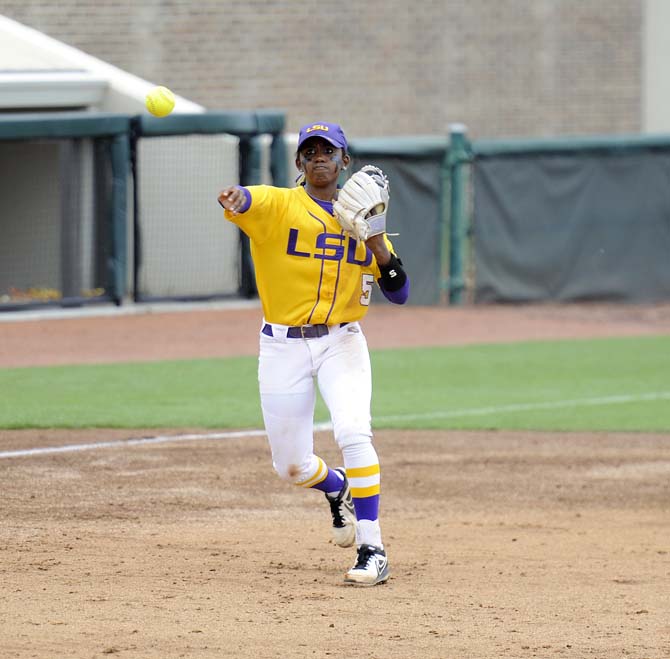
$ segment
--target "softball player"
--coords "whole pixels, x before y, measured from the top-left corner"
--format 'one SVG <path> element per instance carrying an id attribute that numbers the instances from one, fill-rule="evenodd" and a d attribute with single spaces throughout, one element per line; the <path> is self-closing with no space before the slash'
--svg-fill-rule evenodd
<path id="1" fill-rule="evenodd" d="M 323 492 L 331 507 L 333 542 L 342 547 L 357 545 L 357 560 L 345 576 L 345 583 L 373 585 L 387 581 L 390 572 L 379 524 L 380 466 L 372 440 L 370 407 L 372 390 L 370 360 L 366 341 L 359 322 L 368 310 L 372 286 L 376 282 L 390 302 L 405 304 L 409 294 L 409 280 L 386 235 L 381 233 L 360 244 L 343 231 L 332 211 L 340 172 L 350 164 L 345 135 L 339 125 L 322 122 L 304 126 L 300 131 L 295 163 L 300 173 L 299 185 L 293 189 L 268 186 L 227 186 L 217 197 L 226 218 L 239 226 L 250 239 L 256 279 L 264 316 L 260 330 L 259 385 L 262 410 L 274 467 L 279 476 L 293 484 Z M 317 384 L 330 413 L 336 441 L 343 455 L 344 468 L 331 468 L 313 452 L 313 419 Z"/>

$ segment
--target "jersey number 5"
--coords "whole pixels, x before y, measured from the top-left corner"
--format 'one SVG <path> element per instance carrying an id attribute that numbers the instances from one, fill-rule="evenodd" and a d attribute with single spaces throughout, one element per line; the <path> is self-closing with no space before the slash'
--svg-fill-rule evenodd
<path id="1" fill-rule="evenodd" d="M 362 274 L 362 281 L 361 285 L 362 289 L 362 293 L 360 299 L 360 304 L 364 306 L 368 306 L 371 301 L 371 297 L 372 289 L 374 282 L 374 276 L 370 274 Z"/>

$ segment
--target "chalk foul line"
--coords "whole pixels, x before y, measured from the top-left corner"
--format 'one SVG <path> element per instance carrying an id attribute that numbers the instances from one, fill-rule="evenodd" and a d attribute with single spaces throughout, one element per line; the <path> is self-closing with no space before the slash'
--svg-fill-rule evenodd
<path id="1" fill-rule="evenodd" d="M 579 407 L 612 405 L 662 400 L 670 400 L 670 392 L 652 392 L 652 393 L 632 395 L 617 395 L 580 399 L 543 402 L 513 404 L 457 410 L 443 410 L 424 413 L 378 416 L 374 418 L 378 422 L 389 422 L 437 418 L 450 418 L 483 416 L 493 414 L 522 411 Z"/>
<path id="2" fill-rule="evenodd" d="M 614 405 L 661 400 L 670 400 L 670 391 L 628 395 L 617 395 L 558 401 L 513 404 L 455 410 L 445 410 L 423 413 L 376 416 L 375 422 L 380 423 L 429 419 L 473 417 L 512 412 L 590 406 Z M 194 434 L 169 435 L 56 446 L 0 451 L 0 459 L 94 450 L 108 448 L 116 448 L 178 442 L 237 439 L 247 437 L 262 437 L 266 435 L 265 430 L 251 429 L 247 430 Z M 329 421 L 314 424 L 314 431 L 323 431 L 332 430 L 332 425 Z"/>

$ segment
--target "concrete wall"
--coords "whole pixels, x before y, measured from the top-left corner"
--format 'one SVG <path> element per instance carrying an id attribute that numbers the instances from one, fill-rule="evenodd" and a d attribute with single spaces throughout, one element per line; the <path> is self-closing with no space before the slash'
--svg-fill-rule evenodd
<path id="1" fill-rule="evenodd" d="M 644 33 L 643 90 L 643 128 L 645 132 L 655 133 L 660 132 L 670 132 L 670 3 L 666 0 L 645 0 Z"/>
<path id="2" fill-rule="evenodd" d="M 339 120 L 351 137 L 445 133 L 449 122 L 464 122 L 474 138 L 632 132 L 642 128 L 641 74 L 644 3 L 632 0 L 341 0 L 332 3 L 313 0 L 145 0 L 139 3 L 132 0 L 0 0 L 0 12 L 143 78 L 171 87 L 175 92 L 211 109 L 281 108 L 287 112 L 289 132 L 314 119 Z"/>

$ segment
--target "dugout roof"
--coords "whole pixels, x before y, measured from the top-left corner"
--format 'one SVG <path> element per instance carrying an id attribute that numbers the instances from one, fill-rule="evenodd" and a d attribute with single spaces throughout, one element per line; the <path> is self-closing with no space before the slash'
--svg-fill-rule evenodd
<path id="1" fill-rule="evenodd" d="M 144 101 L 147 91 L 158 83 L 144 80 L 22 24 L 0 15 L 0 112 L 60 110 L 72 110 L 110 112 L 137 114 L 144 112 Z M 203 113 L 206 108 L 177 95 L 174 113 Z"/>

